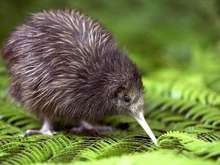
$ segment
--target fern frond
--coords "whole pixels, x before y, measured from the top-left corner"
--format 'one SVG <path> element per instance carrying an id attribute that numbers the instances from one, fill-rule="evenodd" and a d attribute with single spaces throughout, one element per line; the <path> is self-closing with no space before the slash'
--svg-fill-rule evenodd
<path id="1" fill-rule="evenodd" d="M 188 83 L 184 82 L 184 80 L 185 79 L 172 82 L 173 81 L 164 82 L 145 79 L 144 78 L 144 83 L 149 94 L 150 95 L 157 95 L 171 98 L 177 100 L 182 100 L 191 101 L 205 105 L 219 106 L 220 104 L 220 95 L 212 90 L 207 88 L 202 85 L 198 84 Z"/>
<path id="2" fill-rule="evenodd" d="M 62 135 L 58 135 L 53 137 L 45 139 L 44 140 L 30 143 L 30 141 L 28 141 L 27 145 L 30 147 L 26 147 L 21 150 L 19 151 L 21 152 L 13 153 L 10 157 L 10 158 L 5 159 L 3 164 L 27 164 L 45 161 L 65 147 L 71 145 L 71 140 L 66 137 Z"/>
<path id="3" fill-rule="evenodd" d="M 185 120 L 192 121 L 197 125 L 202 124 L 208 127 L 212 127 L 212 129 L 217 129 L 217 125 L 218 127 L 220 123 L 220 113 L 219 109 L 213 107 L 197 104 L 194 102 L 192 102 L 184 100 L 174 100 L 169 98 L 161 97 L 148 97 L 148 111 L 150 116 L 148 116 L 158 120 L 159 120 L 168 124 L 169 123 L 176 122 L 181 122 Z"/>
<path id="4" fill-rule="evenodd" d="M 215 165 L 216 163 L 212 161 L 208 160 L 203 160 L 193 157 L 190 158 L 176 153 L 168 150 L 163 150 L 159 151 L 156 151 L 148 153 L 131 154 L 119 157 L 105 158 L 106 159 L 95 160 L 84 162 L 86 161 L 80 161 L 69 163 L 59 163 L 59 165 L 106 165 L 125 164 L 139 165 L 144 164 L 161 164 L 161 162 L 165 165 L 175 164 L 182 165 L 188 164 L 193 165 Z M 36 164 L 39 165 L 55 165 L 55 163 L 43 163 L 41 164 Z"/>
<path id="5" fill-rule="evenodd" d="M 159 141 L 161 147 L 170 148 L 170 150 L 173 146 L 173 149 L 180 151 L 180 147 L 183 151 L 191 152 L 191 154 L 195 154 L 197 156 L 203 157 L 207 159 L 212 159 L 219 160 L 220 158 L 220 142 L 218 141 L 216 141 L 211 143 L 198 139 L 195 134 L 190 134 L 178 132 L 170 132 L 160 137 Z M 178 147 L 179 145 L 179 149 Z"/>

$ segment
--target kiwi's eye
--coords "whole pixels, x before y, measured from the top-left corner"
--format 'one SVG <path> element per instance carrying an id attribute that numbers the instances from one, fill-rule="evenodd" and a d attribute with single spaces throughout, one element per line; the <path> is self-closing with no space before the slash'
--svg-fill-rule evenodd
<path id="1" fill-rule="evenodd" d="M 131 98 L 127 95 L 124 96 L 124 101 L 128 103 L 131 101 Z"/>

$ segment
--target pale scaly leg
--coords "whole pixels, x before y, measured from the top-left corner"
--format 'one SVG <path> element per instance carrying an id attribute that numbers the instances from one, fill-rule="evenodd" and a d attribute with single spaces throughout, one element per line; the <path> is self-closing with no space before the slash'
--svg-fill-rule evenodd
<path id="1" fill-rule="evenodd" d="M 42 128 L 39 130 L 27 130 L 25 133 L 26 137 L 27 136 L 35 134 L 51 135 L 53 135 L 55 132 L 52 125 L 48 120 L 49 119 L 45 119 L 43 123 Z"/>
<path id="2" fill-rule="evenodd" d="M 89 123 L 85 121 L 81 121 L 79 126 L 78 127 L 74 127 L 71 129 L 70 130 L 71 133 L 82 134 L 88 134 L 94 136 L 100 135 L 101 133 L 106 132 L 110 132 L 114 129 L 112 127 L 108 126 L 94 126 Z"/>

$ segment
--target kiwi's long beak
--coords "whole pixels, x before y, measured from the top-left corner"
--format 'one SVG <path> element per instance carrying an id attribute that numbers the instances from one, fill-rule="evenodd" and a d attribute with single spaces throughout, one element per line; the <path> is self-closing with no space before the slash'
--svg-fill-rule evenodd
<path id="1" fill-rule="evenodd" d="M 145 131 L 150 138 L 156 146 L 158 145 L 157 142 L 157 140 L 154 134 L 149 126 L 146 121 L 144 117 L 144 115 L 142 111 L 139 112 L 134 114 L 132 114 L 132 115 L 141 126 Z"/>

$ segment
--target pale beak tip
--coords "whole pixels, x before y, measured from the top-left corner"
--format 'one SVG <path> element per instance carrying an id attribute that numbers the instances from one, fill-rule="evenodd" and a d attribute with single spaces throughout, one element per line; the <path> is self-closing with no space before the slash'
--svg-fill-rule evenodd
<path id="1" fill-rule="evenodd" d="M 156 140 L 151 139 L 155 145 L 155 146 L 159 146 L 157 140 L 155 139 Z"/>

